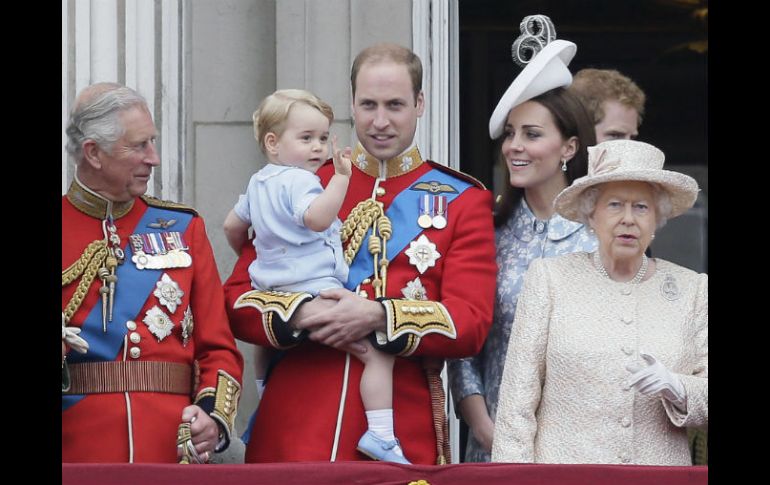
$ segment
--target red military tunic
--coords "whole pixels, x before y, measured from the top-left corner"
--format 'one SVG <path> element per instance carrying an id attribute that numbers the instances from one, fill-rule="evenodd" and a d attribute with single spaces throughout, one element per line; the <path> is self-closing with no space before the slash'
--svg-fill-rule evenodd
<path id="1" fill-rule="evenodd" d="M 387 162 L 378 162 L 359 145 L 353 153 L 353 170 L 347 194 L 339 215 L 343 221 L 358 203 L 373 196 L 381 163 L 388 176 L 377 185 L 385 191 L 375 197 L 387 209 L 395 197 L 412 186 L 419 177 L 434 168 L 473 185 L 449 204 L 447 227 L 440 229 L 429 228 L 422 232 L 442 255 L 422 275 L 405 253 L 409 244 L 396 255 L 389 251 L 385 298 L 404 299 L 403 289 L 418 276 L 425 289 L 427 300 L 443 304 L 456 335 L 454 339 L 441 332 L 429 332 L 410 342 L 409 348 L 401 350 L 395 364 L 393 403 L 395 432 L 408 459 L 414 464 L 435 464 L 437 460 L 437 432 L 434 426 L 429 389 L 423 365 L 423 357 L 457 358 L 476 354 L 483 345 L 492 321 L 496 270 L 491 195 L 478 181 L 433 162 L 423 162 L 415 148 Z M 345 379 L 346 352 L 305 340 L 288 350 L 270 375 L 246 451 L 246 462 L 331 460 L 342 395 L 344 399 L 336 460 L 364 460 L 369 459 L 356 450 L 357 441 L 368 427 L 358 385 L 364 365 L 350 355 L 349 377 Z M 250 244 L 244 250 L 225 286 L 228 312 L 235 336 L 242 340 L 264 346 L 281 347 L 275 334 L 279 327 L 264 322 L 259 310 L 249 306 L 232 308 L 237 299 L 251 289 L 247 267 L 256 255 Z M 334 172 L 332 163 L 328 163 L 317 172 L 325 184 Z M 371 300 L 375 294 L 372 285 L 361 286 Z M 393 233 L 399 232 L 399 224 L 393 221 Z M 415 220 L 420 213 L 415 205 L 413 212 Z"/>
<path id="2" fill-rule="evenodd" d="M 177 428 L 180 423 L 183 408 L 195 402 L 211 414 L 214 397 L 223 397 L 217 385 L 230 382 L 232 405 L 236 405 L 244 361 L 236 347 L 225 313 L 223 292 L 210 244 L 207 238 L 203 220 L 195 214 L 183 234 L 192 260 L 192 266 L 162 269 L 185 292 L 173 313 L 152 292 L 142 296 L 136 307 L 141 309 L 132 322 L 114 320 L 106 325 L 129 328 L 115 361 L 170 362 L 200 367 L 191 395 L 154 392 L 117 392 L 86 394 L 84 398 L 62 412 L 62 462 L 177 462 Z M 62 200 L 62 272 L 79 259 L 85 248 L 93 241 L 103 239 L 102 218 L 84 213 L 66 195 Z M 130 234 L 145 232 L 137 224 L 149 206 L 142 198 L 137 198 L 128 212 L 115 220 L 122 247 L 126 247 Z M 143 320 L 148 311 L 156 305 L 170 317 L 174 324 L 171 334 L 159 341 Z M 80 307 L 72 316 L 68 326 L 81 327 L 88 313 L 99 301 L 100 278 L 95 277 Z M 192 310 L 194 325 L 188 343 L 184 345 L 180 323 L 188 306 Z M 79 280 L 62 287 L 62 308 L 67 307 Z M 235 412 L 234 407 L 214 418 L 231 430 Z M 89 203 L 100 202 L 73 183 L 69 195 L 77 191 L 92 199 Z M 117 291 L 121 291 L 121 281 L 117 280 Z M 152 205 L 165 205 L 155 199 Z M 128 258 L 124 264 L 133 264 Z M 175 230 L 173 225 L 166 230 Z"/>

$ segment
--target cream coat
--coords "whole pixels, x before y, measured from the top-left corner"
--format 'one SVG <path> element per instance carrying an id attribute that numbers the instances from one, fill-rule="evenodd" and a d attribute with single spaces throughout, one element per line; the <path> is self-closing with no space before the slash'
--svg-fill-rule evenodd
<path id="1" fill-rule="evenodd" d="M 691 465 L 685 426 L 708 426 L 708 276 L 657 258 L 655 275 L 638 285 L 615 282 L 599 274 L 588 253 L 575 253 L 561 257 L 534 261 L 526 274 L 513 327 L 501 385 L 492 456 L 493 461 L 504 462 L 638 464 L 657 465 Z M 662 399 L 641 395 L 627 385 L 627 363 L 640 362 L 639 351 L 650 353 L 681 378 L 687 393 L 687 413 L 682 413 Z"/>

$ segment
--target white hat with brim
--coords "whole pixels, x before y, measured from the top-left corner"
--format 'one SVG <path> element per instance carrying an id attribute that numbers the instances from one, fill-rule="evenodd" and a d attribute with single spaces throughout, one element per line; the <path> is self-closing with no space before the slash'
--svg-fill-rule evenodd
<path id="1" fill-rule="evenodd" d="M 695 202 L 699 190 L 697 182 L 691 176 L 663 169 L 665 155 L 661 150 L 649 144 L 632 140 L 610 140 L 588 148 L 588 174 L 575 180 L 571 185 L 560 192 L 554 200 L 554 207 L 557 213 L 569 220 L 585 223 L 578 208 L 580 195 L 589 188 L 603 183 L 623 181 L 638 181 L 656 184 L 669 193 L 673 210 L 668 218 L 673 218 L 687 211 Z"/>
<path id="2" fill-rule="evenodd" d="M 564 40 L 557 39 L 550 42 L 530 61 L 513 81 L 498 103 L 489 121 L 489 132 L 492 139 L 498 138 L 503 132 L 506 120 L 511 109 L 531 99 L 552 89 L 569 86 L 572 81 L 572 76 L 567 66 L 575 55 L 577 47 L 574 43 Z"/>

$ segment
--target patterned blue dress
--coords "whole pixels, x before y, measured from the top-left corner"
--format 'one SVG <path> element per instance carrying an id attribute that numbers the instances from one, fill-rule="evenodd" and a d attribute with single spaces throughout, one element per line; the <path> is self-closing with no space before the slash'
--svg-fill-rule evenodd
<path id="1" fill-rule="evenodd" d="M 498 267 L 496 300 L 493 324 L 482 350 L 477 356 L 449 361 L 448 368 L 451 391 L 456 404 L 471 394 L 484 395 L 490 418 L 495 419 L 499 390 L 509 338 L 524 274 L 532 261 L 538 258 L 547 258 L 580 251 L 593 252 L 597 246 L 596 238 L 583 224 L 567 220 L 555 213 L 549 220 L 537 220 L 523 197 L 520 204 L 506 224 L 496 229 L 496 259 Z M 491 457 L 469 433 L 464 462 L 489 462 Z"/>

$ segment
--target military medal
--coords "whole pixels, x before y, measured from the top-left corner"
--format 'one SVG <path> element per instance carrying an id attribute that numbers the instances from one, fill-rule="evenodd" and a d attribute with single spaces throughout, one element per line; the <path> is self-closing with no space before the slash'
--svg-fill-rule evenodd
<path id="1" fill-rule="evenodd" d="M 444 229 L 447 225 L 446 213 L 447 205 L 447 197 L 442 195 L 434 196 L 434 202 L 435 214 L 432 219 L 432 226 L 437 229 Z"/>
<path id="2" fill-rule="evenodd" d="M 158 338 L 158 343 L 171 334 L 173 327 L 173 323 L 168 315 L 167 315 L 157 306 L 153 306 L 146 314 L 143 321 L 148 327 L 150 332 Z"/>
<path id="3" fill-rule="evenodd" d="M 435 266 L 435 262 L 441 255 L 436 250 L 436 245 L 428 240 L 425 234 L 421 234 L 417 241 L 410 242 L 410 247 L 404 252 L 409 258 L 409 263 L 416 266 L 421 275 L 430 267 Z"/>
<path id="4" fill-rule="evenodd" d="M 431 227 L 432 223 L 430 198 L 431 196 L 427 194 L 422 194 L 424 195 L 420 195 L 419 202 L 419 206 L 420 214 L 417 220 L 419 226 L 424 229 Z"/>
<path id="5" fill-rule="evenodd" d="M 407 286 L 401 289 L 401 291 L 404 297 L 410 300 L 419 300 L 423 301 L 427 300 L 427 292 L 421 282 L 419 277 L 417 277 L 412 281 L 407 282 Z"/>
<path id="6" fill-rule="evenodd" d="M 156 288 L 153 293 L 158 299 L 160 303 L 168 309 L 170 313 L 174 313 L 178 305 L 181 305 L 182 302 L 181 298 L 185 292 L 181 290 L 178 284 L 170 278 L 168 274 L 164 273 L 162 276 L 160 281 L 156 282 Z"/>
<path id="7" fill-rule="evenodd" d="M 189 267 L 192 263 L 192 259 L 186 251 L 189 249 L 185 243 L 180 232 L 163 232 L 157 233 L 133 234 L 129 237 L 134 253 L 132 260 L 138 269 L 158 269 L 184 267 Z"/>

